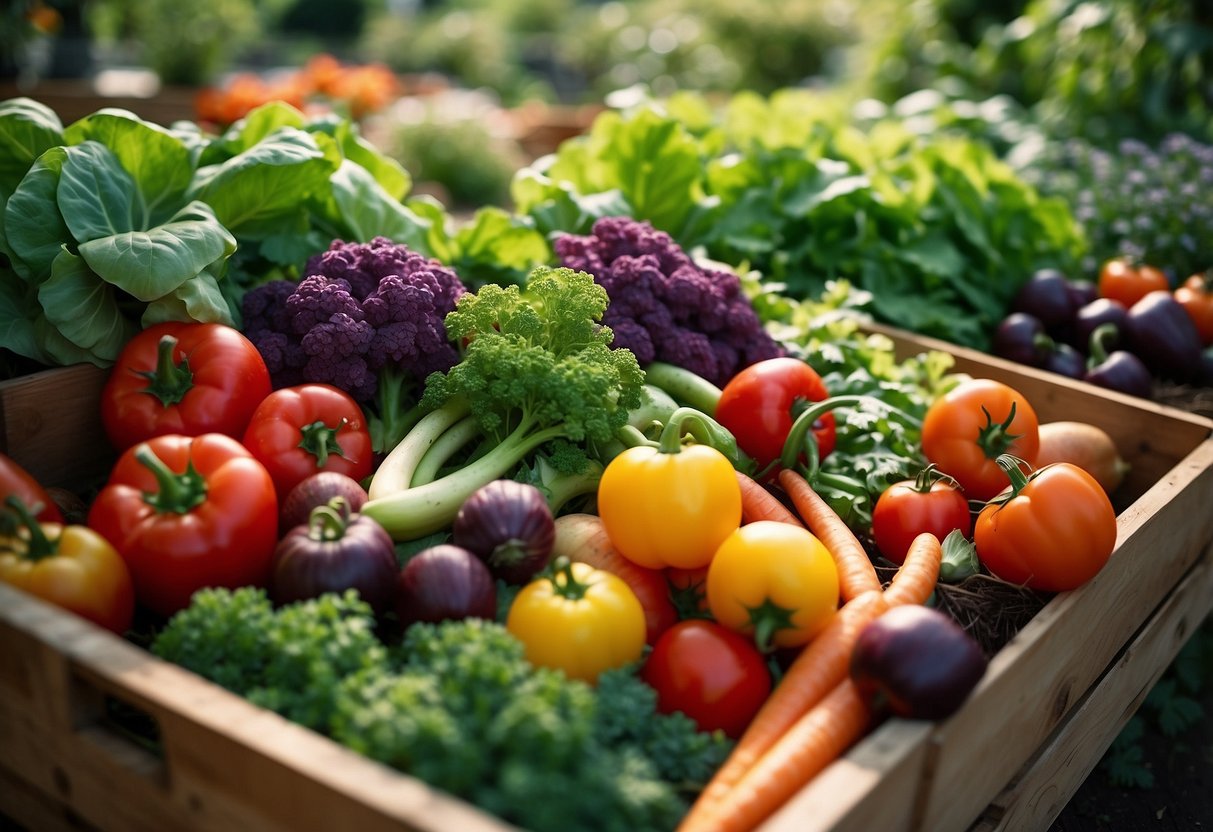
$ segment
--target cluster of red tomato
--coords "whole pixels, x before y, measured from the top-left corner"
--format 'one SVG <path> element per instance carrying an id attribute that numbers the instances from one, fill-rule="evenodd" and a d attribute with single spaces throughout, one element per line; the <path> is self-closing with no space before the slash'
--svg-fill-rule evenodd
<path id="1" fill-rule="evenodd" d="M 1107 562 L 1116 540 L 1116 515 L 1104 486 L 1087 470 L 1071 462 L 1041 465 L 1040 420 L 1025 396 L 1007 385 L 990 379 L 973 379 L 962 383 L 931 405 L 923 422 L 922 448 L 931 466 L 921 477 L 891 485 L 878 499 L 873 512 L 873 536 L 884 557 L 899 564 L 914 537 L 927 530 L 942 540 L 955 529 L 972 538 L 978 559 L 994 575 L 1009 582 L 1048 592 L 1071 590 L 1091 579 Z"/>
<path id="2" fill-rule="evenodd" d="M 4 579 L 121 633 L 131 625 L 135 603 L 166 617 L 187 605 L 192 594 L 203 586 L 266 585 L 279 535 L 279 504 L 296 484 L 321 468 L 360 479 L 370 474 L 374 463 L 369 435 L 360 406 L 344 392 L 328 385 L 306 384 L 272 391 L 269 374 L 258 350 L 238 330 L 218 324 L 170 322 L 148 327 L 128 342 L 112 369 L 101 394 L 101 422 L 119 456 L 89 509 L 86 525 L 25 524 L 26 546 L 60 554 L 60 558 L 6 558 Z M 25 490 L 23 499 L 55 511 L 47 494 Z"/>

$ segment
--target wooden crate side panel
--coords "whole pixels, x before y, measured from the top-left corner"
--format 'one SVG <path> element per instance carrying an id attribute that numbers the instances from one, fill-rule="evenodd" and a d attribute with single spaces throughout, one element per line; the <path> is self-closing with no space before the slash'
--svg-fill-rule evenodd
<path id="1" fill-rule="evenodd" d="M 503 832 L 511 827 L 485 813 L 291 723 L 79 619 L 0 584 L 0 642 L 5 644 L 6 659 L 0 670 L 26 672 L 25 680 L 0 679 L 0 766 L 45 794 L 55 796 L 86 820 L 104 829 L 293 830 L 308 828 L 435 832 L 454 828 L 471 832 Z M 163 758 L 132 744 L 100 722 L 97 704 L 105 694 L 152 717 L 160 731 Z"/>
<path id="2" fill-rule="evenodd" d="M 939 727 L 921 828 L 933 832 L 964 829 L 1006 785 L 1103 672 L 1139 626 L 1162 601 L 1213 538 L 1213 440 L 1206 441 L 1118 519 L 1119 533 L 1116 553 L 1098 576 L 1079 589 L 1056 596 L 992 660 L 986 676 L 959 712 Z M 966 783 L 963 791 L 955 788 L 957 782 Z"/>
<path id="3" fill-rule="evenodd" d="M 825 769 L 762 826 L 760 832 L 872 832 L 909 832 L 913 827 L 913 810 L 922 785 L 925 762 L 932 728 L 929 723 L 891 719 L 859 743 L 844 757 Z"/>
<path id="4" fill-rule="evenodd" d="M 0 450 L 27 470 L 44 485 L 78 489 L 84 480 L 103 474 L 115 455 L 100 423 L 99 412 L 100 395 L 107 376 L 106 371 L 92 365 L 83 364 L 49 370 L 0 382 Z"/>
<path id="5" fill-rule="evenodd" d="M 1013 783 L 997 798 L 969 832 L 1047 828 L 1064 808 L 1196 628 L 1213 607 L 1213 546 L 1209 549 L 1133 639 L 1102 679 L 1096 684 Z"/>

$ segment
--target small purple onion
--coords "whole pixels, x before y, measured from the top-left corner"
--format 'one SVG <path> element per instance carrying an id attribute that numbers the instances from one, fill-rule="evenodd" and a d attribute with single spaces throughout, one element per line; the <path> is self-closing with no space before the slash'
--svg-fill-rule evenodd
<path id="1" fill-rule="evenodd" d="M 351 513 L 358 513 L 368 498 L 367 493 L 360 483 L 346 475 L 336 471 L 320 471 L 305 478 L 291 488 L 282 502 L 279 513 L 280 521 L 280 531 L 284 534 L 298 525 L 307 523 L 313 508 L 326 504 L 334 497 L 344 497 Z"/>
<path id="2" fill-rule="evenodd" d="M 497 616 L 496 582 L 484 562 L 467 549 L 451 544 L 440 544 L 420 551 L 409 560 L 398 574 L 395 606 L 398 618 L 404 627 L 417 622 L 437 623 L 444 620 L 476 617 L 491 620 Z"/>
<path id="3" fill-rule="evenodd" d="M 535 486 L 511 480 L 495 480 L 479 488 L 462 505 L 452 525 L 452 541 L 485 561 L 494 576 L 513 584 L 524 584 L 548 564 L 555 541 L 554 517 L 543 493 Z"/>

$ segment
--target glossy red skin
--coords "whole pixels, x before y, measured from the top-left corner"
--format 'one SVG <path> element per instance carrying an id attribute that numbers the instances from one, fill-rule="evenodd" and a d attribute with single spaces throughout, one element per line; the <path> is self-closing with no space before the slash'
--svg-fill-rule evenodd
<path id="1" fill-rule="evenodd" d="M 370 436 L 363 411 L 354 399 L 342 390 L 327 384 L 307 383 L 274 391 L 264 398 L 252 414 L 243 436 L 243 444 L 266 468 L 273 480 L 279 497 L 284 500 L 293 487 L 311 475 L 324 471 L 335 471 L 360 482 L 373 472 L 374 462 Z M 342 454 L 328 453 L 324 465 L 319 465 L 317 456 L 300 445 L 304 427 L 320 421 L 329 428 L 336 429 L 336 440 Z"/>
<path id="2" fill-rule="evenodd" d="M 37 507 L 37 511 L 33 512 L 36 519 L 43 522 L 63 523 L 64 519 L 61 510 L 34 476 L 5 454 L 0 453 L 0 511 L 3 511 L 4 503 L 10 495 L 16 495 L 31 512 Z"/>
<path id="3" fill-rule="evenodd" d="M 110 372 L 101 395 L 101 422 L 113 446 L 120 451 L 155 435 L 178 434 L 193 436 L 214 432 L 240 439 L 256 407 L 272 390 L 269 372 L 257 348 L 238 330 L 218 323 L 166 322 L 146 328 L 127 343 Z M 173 352 L 174 362 L 187 357 L 194 383 L 178 403 L 166 405 L 156 396 L 147 394 L 149 380 L 142 374 L 156 371 L 160 338 L 168 333 L 179 341 Z"/>
<path id="4" fill-rule="evenodd" d="M 740 448 L 762 467 L 778 460 L 794 420 L 793 408 L 797 401 L 817 402 L 829 398 L 828 390 L 819 375 L 804 361 L 791 357 L 779 357 L 758 362 L 742 370 L 724 386 L 714 417 L 734 435 Z M 817 421 L 813 431 L 818 447 L 820 460 L 828 456 L 835 446 L 835 418 L 833 413 L 825 413 Z"/>
<path id="5" fill-rule="evenodd" d="M 168 616 L 188 605 L 192 593 L 203 587 L 267 586 L 277 539 L 278 506 L 272 480 L 263 466 L 235 439 L 215 433 L 194 437 L 167 435 L 147 440 L 152 450 L 172 471 L 182 473 L 190 463 L 207 484 L 205 500 L 185 513 L 159 512 L 143 496 L 161 490 L 155 475 L 134 456 L 137 446 L 122 453 L 90 509 L 87 524 L 111 542 L 130 567 L 138 601 L 156 614 Z"/>
<path id="6" fill-rule="evenodd" d="M 872 516 L 873 536 L 883 556 L 894 563 L 901 565 L 914 538 L 922 532 L 929 532 L 941 541 L 953 530 L 958 529 L 968 538 L 972 530 L 972 518 L 967 499 L 962 492 L 945 480 L 937 480 L 931 484 L 930 490 L 924 492 L 916 490 L 914 480 L 907 480 L 890 485 L 877 500 Z"/>
<path id="7" fill-rule="evenodd" d="M 716 622 L 699 619 L 690 619 L 678 623 L 666 631 L 654 646 L 641 671 L 641 677 L 658 692 L 658 711 L 665 713 L 680 711 L 695 720 L 701 730 L 721 730 L 730 737 L 739 738 L 771 692 L 771 678 L 764 659 L 751 640 L 729 630 Z"/>

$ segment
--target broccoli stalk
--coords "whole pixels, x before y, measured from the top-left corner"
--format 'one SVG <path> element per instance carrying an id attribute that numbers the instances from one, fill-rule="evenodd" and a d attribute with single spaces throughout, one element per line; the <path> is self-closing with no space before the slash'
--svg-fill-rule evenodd
<path id="1" fill-rule="evenodd" d="M 462 347 L 462 359 L 448 371 L 429 375 L 420 405 L 430 410 L 389 454 L 373 476 L 362 512 L 381 523 L 396 540 L 410 540 L 448 527 L 466 498 L 486 483 L 511 473 L 541 446 L 561 439 L 579 445 L 610 440 L 627 421 L 630 411 L 641 404 L 644 374 L 630 350 L 609 348 L 614 333 L 599 323 L 608 303 L 606 292 L 587 273 L 541 267 L 532 273 L 525 289 L 490 284 L 462 296 L 444 322 L 450 339 Z M 479 440 L 480 448 L 466 463 L 442 474 L 443 466 L 460 448 Z M 468 416 L 478 429 L 469 430 Z"/>

